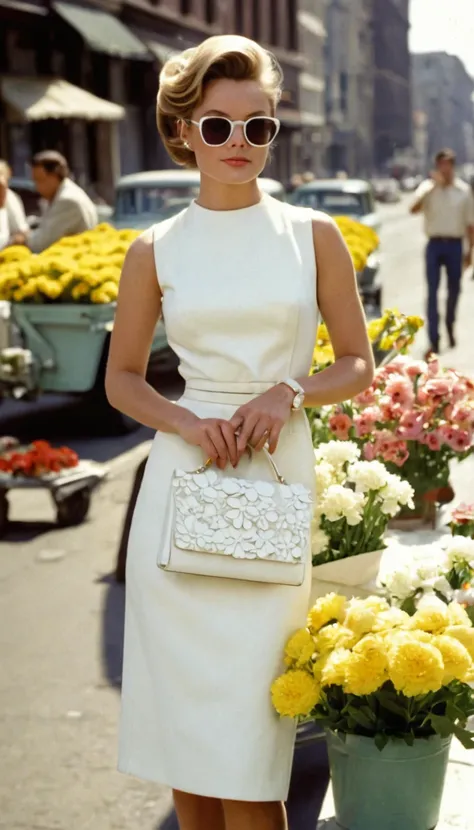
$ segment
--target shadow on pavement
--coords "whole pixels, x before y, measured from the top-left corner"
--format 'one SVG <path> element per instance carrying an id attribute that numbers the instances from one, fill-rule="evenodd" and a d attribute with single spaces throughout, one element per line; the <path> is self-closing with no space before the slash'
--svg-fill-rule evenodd
<path id="1" fill-rule="evenodd" d="M 16 520 L 8 522 L 7 529 L 0 541 L 12 544 L 18 543 L 18 544 L 32 541 L 42 535 L 59 529 L 58 525 L 53 522 L 38 521 L 36 522 L 25 522 Z"/>
<path id="2" fill-rule="evenodd" d="M 120 691 L 121 685 L 123 658 L 123 640 L 125 609 L 125 588 L 117 583 L 113 574 L 100 578 L 99 582 L 108 584 L 103 611 L 102 624 L 102 634 L 101 649 L 104 674 L 110 685 Z"/>

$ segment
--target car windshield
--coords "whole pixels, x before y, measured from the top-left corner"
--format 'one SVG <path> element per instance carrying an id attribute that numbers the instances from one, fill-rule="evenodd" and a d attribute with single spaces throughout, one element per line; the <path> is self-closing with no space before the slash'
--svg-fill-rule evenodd
<path id="1" fill-rule="evenodd" d="M 360 217 L 371 213 L 371 201 L 368 193 L 356 193 L 344 192 L 336 190 L 303 190 L 295 194 L 295 204 L 322 211 L 331 215 L 340 215 L 342 214 L 354 217 Z"/>
<path id="2" fill-rule="evenodd" d="M 138 216 L 144 214 L 154 215 L 158 213 L 178 211 L 187 206 L 199 193 L 199 185 L 163 185 L 122 188 L 117 192 L 115 214 L 119 216 Z"/>

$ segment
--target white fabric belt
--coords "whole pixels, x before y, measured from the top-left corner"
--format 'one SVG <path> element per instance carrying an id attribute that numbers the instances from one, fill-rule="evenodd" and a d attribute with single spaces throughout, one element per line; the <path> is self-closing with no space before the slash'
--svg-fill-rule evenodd
<path id="1" fill-rule="evenodd" d="M 267 391 L 280 381 L 262 382 L 225 382 L 205 380 L 193 380 L 186 382 L 185 390 L 183 396 L 185 398 L 196 400 L 226 404 L 238 406 L 250 400 Z"/>

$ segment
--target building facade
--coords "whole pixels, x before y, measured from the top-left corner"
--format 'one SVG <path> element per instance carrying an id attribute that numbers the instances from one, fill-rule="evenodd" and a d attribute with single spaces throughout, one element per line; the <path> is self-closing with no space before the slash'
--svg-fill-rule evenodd
<path id="1" fill-rule="evenodd" d="M 374 107 L 373 118 L 375 167 L 382 172 L 396 153 L 411 147 L 412 141 L 411 63 L 408 44 L 409 26 L 409 0 L 373 0 L 374 87 Z"/>
<path id="2" fill-rule="evenodd" d="M 430 159 L 441 147 L 450 147 L 455 151 L 460 164 L 474 163 L 473 133 L 474 129 L 474 110 L 473 105 L 474 81 L 459 58 L 443 52 L 436 53 L 414 54 L 412 58 L 413 70 L 413 83 L 415 108 L 425 113 L 427 134 L 427 152 Z"/>
<path id="3" fill-rule="evenodd" d="M 285 86 L 278 113 L 282 127 L 266 173 L 286 182 L 301 167 L 303 152 L 308 163 L 313 164 L 308 136 L 319 135 L 321 113 L 308 111 L 303 119 L 300 109 L 300 76 L 305 67 L 305 60 L 298 50 L 299 32 L 297 0 L 130 0 L 96 0 L 69 2 L 62 0 L 33 0 L 29 2 L 0 0 L 0 120 L 0 154 L 10 159 L 16 175 L 26 175 L 30 154 L 46 146 L 63 151 L 68 158 L 78 181 L 108 199 L 112 196 L 114 180 L 121 174 L 172 166 L 156 133 L 156 99 L 159 72 L 166 59 L 175 52 L 196 45 L 210 35 L 235 32 L 249 36 L 271 49 L 283 66 Z M 76 87 L 69 95 L 78 98 L 86 91 L 100 99 L 95 122 L 79 106 L 48 109 L 45 105 L 54 78 Z M 321 83 L 319 57 L 307 70 L 305 93 L 309 93 L 308 107 L 320 107 Z M 44 84 L 41 90 L 32 83 L 40 78 Z M 24 93 L 22 100 L 18 90 L 20 85 Z M 26 106 L 26 98 L 36 106 Z"/>
<path id="4" fill-rule="evenodd" d="M 300 172 L 309 172 L 318 177 L 326 171 L 326 145 L 327 139 L 325 97 L 325 48 L 326 44 L 325 13 L 326 0 L 300 0 L 297 14 L 298 26 L 298 39 L 299 49 L 305 61 L 303 69 L 299 77 L 299 93 L 302 127 L 298 135 L 300 144 Z"/>
<path id="5" fill-rule="evenodd" d="M 330 175 L 342 170 L 352 176 L 368 176 L 372 171 L 374 58 L 372 35 L 372 0 L 327 0 L 325 21 L 327 36 L 325 53 L 327 141 L 326 168 Z"/>

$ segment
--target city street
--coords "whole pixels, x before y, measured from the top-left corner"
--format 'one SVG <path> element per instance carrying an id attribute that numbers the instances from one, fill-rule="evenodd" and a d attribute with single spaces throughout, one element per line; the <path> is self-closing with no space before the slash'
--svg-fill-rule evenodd
<path id="1" fill-rule="evenodd" d="M 123 438 L 99 435 L 95 424 L 88 423 L 81 407 L 59 398 L 51 403 L 0 405 L 0 433 L 62 441 L 77 450 L 83 458 L 92 458 L 109 464 L 109 478 L 94 496 L 89 519 L 78 529 L 58 529 L 54 523 L 54 511 L 45 491 L 16 491 L 11 498 L 11 527 L 1 545 L 0 568 L 0 746 L 0 830 L 177 830 L 169 789 L 122 776 L 115 771 L 124 606 L 124 588 L 116 584 L 113 573 L 125 514 L 137 464 L 146 453 L 151 431 L 144 429 Z M 408 216 L 408 197 L 398 204 L 381 206 L 384 304 L 410 314 L 424 314 L 423 238 L 420 220 Z M 297 749 L 289 806 L 291 830 L 314 830 L 327 787 L 327 771 L 323 745 L 314 744 Z M 442 362 L 473 374 L 472 321 L 474 317 L 474 283 L 470 273 L 465 275 L 460 305 L 457 349 L 443 351 Z M 450 783 L 457 802 L 468 801 L 468 782 L 474 760 L 456 748 Z M 441 829 L 468 830 L 468 817 L 458 814 L 447 789 Z M 453 472 L 457 501 L 472 499 L 473 464 Z M 176 378 L 167 378 L 162 385 L 169 396 L 177 394 L 180 385 Z M 415 351 L 420 357 L 428 344 L 422 330 Z M 321 815 L 332 829 L 330 802 L 326 801 Z"/>

